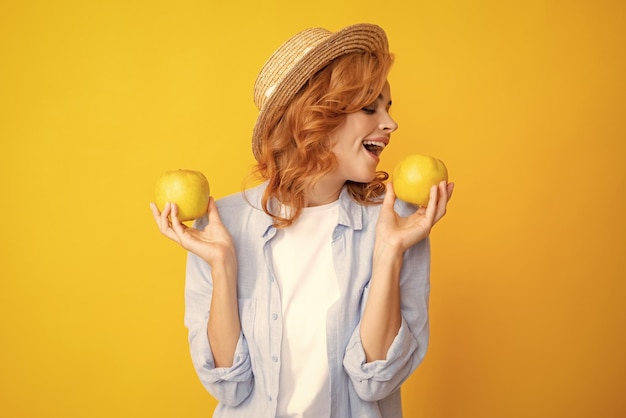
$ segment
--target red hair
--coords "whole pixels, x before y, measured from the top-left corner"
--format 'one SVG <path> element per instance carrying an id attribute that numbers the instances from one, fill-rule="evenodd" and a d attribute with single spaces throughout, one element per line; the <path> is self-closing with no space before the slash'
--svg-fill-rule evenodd
<path id="1" fill-rule="evenodd" d="M 275 227 L 288 227 L 299 215 L 305 204 L 306 191 L 319 179 L 333 170 L 337 163 L 330 146 L 329 134 L 343 122 L 347 114 L 356 112 L 375 101 L 384 85 L 394 57 L 384 50 L 376 53 L 352 53 L 337 58 L 314 75 L 287 106 L 280 120 L 260 141 L 261 146 L 254 173 L 268 182 L 262 201 L 263 210 L 273 218 Z M 379 171 L 370 183 L 346 182 L 351 196 L 358 202 L 365 205 L 377 203 L 385 190 L 384 182 L 390 176 L 385 172 Z M 271 207 L 272 198 L 293 209 L 287 215 L 276 213 Z"/>

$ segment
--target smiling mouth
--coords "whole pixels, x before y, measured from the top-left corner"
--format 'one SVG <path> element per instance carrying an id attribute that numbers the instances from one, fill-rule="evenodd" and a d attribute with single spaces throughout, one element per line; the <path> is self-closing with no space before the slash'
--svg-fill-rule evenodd
<path id="1" fill-rule="evenodd" d="M 379 157 L 382 152 L 386 146 L 387 145 L 383 142 L 377 141 L 363 141 L 363 146 L 367 151 L 376 156 Z"/>

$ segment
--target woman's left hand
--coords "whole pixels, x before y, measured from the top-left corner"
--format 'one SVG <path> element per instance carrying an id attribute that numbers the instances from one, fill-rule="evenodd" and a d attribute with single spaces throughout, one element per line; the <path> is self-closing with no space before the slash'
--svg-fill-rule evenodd
<path id="1" fill-rule="evenodd" d="M 429 201 L 426 207 L 421 206 L 412 214 L 407 217 L 401 217 L 394 211 L 394 203 L 396 198 L 391 181 L 387 185 L 387 190 L 383 202 L 376 228 L 376 235 L 377 239 L 403 252 L 428 236 L 432 228 L 446 213 L 448 203 L 452 195 L 454 184 L 443 181 L 437 185 L 431 187 Z"/>

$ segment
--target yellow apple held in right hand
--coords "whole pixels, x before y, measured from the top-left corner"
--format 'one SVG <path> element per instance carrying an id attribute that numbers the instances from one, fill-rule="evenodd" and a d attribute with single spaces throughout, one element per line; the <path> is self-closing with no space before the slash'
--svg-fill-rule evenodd
<path id="1" fill-rule="evenodd" d="M 433 185 L 437 185 L 442 181 L 448 181 L 448 173 L 445 165 L 440 159 L 424 155 L 414 154 L 406 157 L 397 164 L 394 169 L 392 175 L 392 182 L 394 191 L 397 197 L 401 200 L 421 206 L 427 206 L 429 200 L 430 190 Z"/>
<path id="2" fill-rule="evenodd" d="M 198 171 L 185 169 L 165 171 L 157 180 L 155 190 L 156 205 L 160 211 L 163 211 L 166 203 L 171 202 L 176 204 L 178 208 L 178 218 L 181 222 L 194 220 L 204 215 L 207 211 L 210 194 L 209 184 L 204 174 Z"/>

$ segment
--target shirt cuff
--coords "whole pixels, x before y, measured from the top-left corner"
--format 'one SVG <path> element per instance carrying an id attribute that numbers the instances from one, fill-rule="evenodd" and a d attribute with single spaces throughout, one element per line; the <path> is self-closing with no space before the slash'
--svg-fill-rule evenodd
<path id="1" fill-rule="evenodd" d="M 353 334 L 348 344 L 344 360 L 344 366 L 349 375 L 354 379 L 358 381 L 370 380 L 379 381 L 388 381 L 395 377 L 400 370 L 410 361 L 417 348 L 418 344 L 416 339 L 410 331 L 407 324 L 403 317 L 400 329 L 397 334 L 387 352 L 386 359 L 382 360 L 377 360 L 367 363 L 364 349 L 362 344 L 359 325 Z"/>
<path id="2" fill-rule="evenodd" d="M 232 367 L 216 367 L 209 340 L 206 332 L 203 332 L 196 336 L 197 340 L 195 346 L 195 352 L 196 367 L 202 380 L 206 383 L 215 383 L 224 381 L 237 382 L 241 382 L 249 380 L 252 374 L 251 363 L 249 357 L 249 352 L 247 343 L 241 331 L 239 337 L 233 357 Z M 207 329 L 208 319 L 207 320 L 202 329 Z"/>

